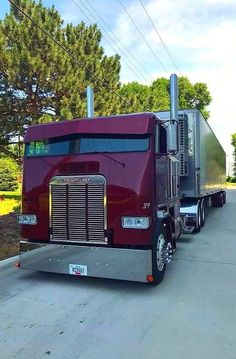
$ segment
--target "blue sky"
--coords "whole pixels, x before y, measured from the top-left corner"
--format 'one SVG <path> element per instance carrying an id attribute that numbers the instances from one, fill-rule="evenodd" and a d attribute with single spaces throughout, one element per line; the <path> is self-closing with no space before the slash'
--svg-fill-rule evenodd
<path id="1" fill-rule="evenodd" d="M 142 0 L 158 31 L 164 41 L 175 61 L 181 74 L 189 77 L 192 82 L 206 82 L 211 92 L 213 100 L 210 106 L 211 117 L 209 122 L 227 153 L 228 162 L 232 161 L 231 155 L 233 150 L 230 144 L 230 135 L 236 131 L 236 110 L 235 101 L 236 67 L 236 0 Z M 156 56 L 156 58 L 150 50 L 125 12 L 118 0 L 54 0 L 42 0 L 43 4 L 47 6 L 55 5 L 65 22 L 71 22 L 75 24 L 83 20 L 86 24 L 91 23 L 83 12 L 95 23 L 84 7 L 83 2 L 88 8 L 90 3 L 122 42 L 122 45 L 115 39 L 113 44 L 109 37 L 114 35 L 108 30 L 103 37 L 102 44 L 107 54 L 120 53 L 122 60 L 121 82 L 135 81 L 148 83 L 157 77 L 163 76 L 168 77 L 173 72 L 179 74 L 169 57 L 143 9 L 139 0 L 122 0 L 122 2 L 147 40 Z M 9 9 L 8 0 L 1 0 L 0 11 L 0 19 Z M 134 68 L 134 60 L 122 46 L 124 45 L 132 53 L 136 60 Z M 117 47 L 117 45 L 126 53 L 126 58 Z M 157 60 L 157 57 L 164 66 L 165 71 Z"/>

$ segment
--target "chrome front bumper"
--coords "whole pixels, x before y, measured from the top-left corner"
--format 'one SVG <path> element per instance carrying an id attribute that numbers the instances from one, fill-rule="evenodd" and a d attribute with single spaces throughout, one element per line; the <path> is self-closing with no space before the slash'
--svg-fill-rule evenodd
<path id="1" fill-rule="evenodd" d="M 33 243 L 25 241 L 20 241 L 20 268 L 38 271 L 50 272 L 66 274 L 71 274 L 76 266 L 80 266 L 87 269 L 79 273 L 78 271 L 72 274 L 80 275 L 86 275 L 92 277 L 96 277 L 134 281 L 143 282 L 147 282 L 146 276 L 152 274 L 152 250 L 141 250 L 100 247 L 89 247 L 76 245 L 46 244 Z"/>

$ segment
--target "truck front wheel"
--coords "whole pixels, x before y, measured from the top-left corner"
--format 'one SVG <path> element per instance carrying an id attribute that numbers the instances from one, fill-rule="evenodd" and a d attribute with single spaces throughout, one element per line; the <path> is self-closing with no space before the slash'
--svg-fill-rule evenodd
<path id="1" fill-rule="evenodd" d="M 155 239 L 153 244 L 152 255 L 152 262 L 153 284 L 157 285 L 160 283 L 164 277 L 165 272 L 166 268 L 166 264 L 170 259 L 170 248 L 167 242 L 167 236 L 166 231 L 163 225 L 162 225 L 159 232 L 158 236 Z"/>

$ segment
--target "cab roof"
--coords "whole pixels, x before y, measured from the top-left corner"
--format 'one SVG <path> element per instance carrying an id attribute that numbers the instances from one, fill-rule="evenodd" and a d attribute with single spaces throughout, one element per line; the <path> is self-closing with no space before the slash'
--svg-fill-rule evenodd
<path id="1" fill-rule="evenodd" d="M 157 118 L 157 116 L 153 113 L 137 113 L 139 114 L 119 115 L 106 117 L 102 117 L 79 119 L 35 125 L 28 128 L 24 139 L 25 143 L 63 136 L 74 134 L 133 134 L 142 135 L 154 132 L 154 124 Z"/>

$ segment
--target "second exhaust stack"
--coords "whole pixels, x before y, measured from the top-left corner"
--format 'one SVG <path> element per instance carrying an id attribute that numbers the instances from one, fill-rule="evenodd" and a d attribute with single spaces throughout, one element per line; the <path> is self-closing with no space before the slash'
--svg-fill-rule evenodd
<path id="1" fill-rule="evenodd" d="M 167 151 L 171 154 L 176 154 L 178 151 L 178 98 L 178 79 L 176 74 L 172 74 L 170 78 L 170 120 L 169 124 L 167 128 Z"/>
<path id="2" fill-rule="evenodd" d="M 178 121 L 178 79 L 176 74 L 172 74 L 170 77 L 170 121 Z"/>

